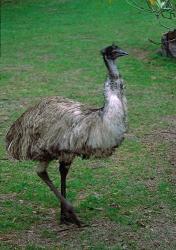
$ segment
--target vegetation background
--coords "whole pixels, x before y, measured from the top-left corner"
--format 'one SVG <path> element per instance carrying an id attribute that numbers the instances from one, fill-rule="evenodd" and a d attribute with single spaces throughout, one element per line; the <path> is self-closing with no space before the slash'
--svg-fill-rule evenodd
<path id="1" fill-rule="evenodd" d="M 175 147 L 176 139 L 176 109 L 175 100 L 176 88 L 175 61 L 156 54 L 156 45 L 149 43 L 148 38 L 159 41 L 161 33 L 166 31 L 157 24 L 155 17 L 147 13 L 141 13 L 127 4 L 124 0 L 117 0 L 111 1 L 101 0 L 37 0 L 9 0 L 3 1 L 1 38 L 2 42 L 2 55 L 0 105 L 0 143 L 1 172 L 0 201 L 0 239 L 1 249 L 134 249 L 176 249 L 175 199 L 176 167 Z M 108 45 L 115 41 L 120 47 L 129 52 L 129 56 L 119 60 L 119 68 L 125 80 L 129 112 L 129 130 L 125 141 L 112 157 L 104 160 L 86 160 L 76 159 L 69 174 L 68 181 L 68 198 L 74 205 L 81 219 L 91 225 L 81 229 L 74 226 L 67 227 L 59 225 L 59 204 L 47 187 L 39 180 L 35 172 L 35 162 L 15 162 L 7 160 L 4 138 L 8 128 L 17 117 L 30 106 L 44 96 L 60 95 L 98 107 L 103 104 L 103 84 L 106 75 L 106 71 L 99 50 Z M 57 171 L 57 163 L 53 161 L 49 170 L 54 181 L 59 187 L 59 175 Z"/>

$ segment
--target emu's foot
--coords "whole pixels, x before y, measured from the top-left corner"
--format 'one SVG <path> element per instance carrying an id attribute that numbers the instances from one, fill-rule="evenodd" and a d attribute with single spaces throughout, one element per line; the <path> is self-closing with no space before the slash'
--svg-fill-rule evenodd
<path id="1" fill-rule="evenodd" d="M 60 218 L 60 223 L 63 224 L 70 225 L 71 224 L 75 224 L 79 227 L 81 227 L 82 226 L 82 222 L 79 220 L 77 216 L 76 217 L 74 216 L 70 216 L 63 214 L 62 214 Z"/>
<path id="2" fill-rule="evenodd" d="M 60 218 L 60 224 L 70 225 L 71 224 L 76 224 L 77 226 L 82 228 L 90 226 L 90 225 L 85 223 L 81 221 L 77 218 L 79 220 L 76 221 L 69 217 L 66 217 L 65 214 L 62 214 Z"/>
<path id="3" fill-rule="evenodd" d="M 77 216 L 72 206 L 67 204 L 64 208 L 61 209 L 61 215 L 60 220 L 61 224 L 65 224 L 67 225 L 71 224 L 75 224 L 79 227 L 83 226 L 82 225 L 82 222 L 80 220 Z"/>
<path id="4" fill-rule="evenodd" d="M 68 215 L 62 214 L 61 213 L 60 222 L 62 224 L 67 224 L 65 225 L 75 224 L 79 226 L 81 226 L 81 221 L 80 223 L 79 218 L 77 222 L 77 219 L 75 222 L 75 219 L 71 217 L 66 216 Z"/>

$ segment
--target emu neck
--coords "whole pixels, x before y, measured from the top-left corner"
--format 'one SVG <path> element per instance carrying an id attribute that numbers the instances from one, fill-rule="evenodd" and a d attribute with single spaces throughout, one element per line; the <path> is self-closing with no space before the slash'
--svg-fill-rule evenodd
<path id="1" fill-rule="evenodd" d="M 122 116 L 124 115 L 123 93 L 123 81 L 120 76 L 118 69 L 114 61 L 106 58 L 104 58 L 105 64 L 108 70 L 108 77 L 105 83 L 104 88 L 105 103 L 104 108 L 104 116 L 111 117 L 111 120 L 114 119 L 116 120 L 117 116 L 119 117 L 119 115 Z"/>
<path id="2" fill-rule="evenodd" d="M 104 92 L 106 101 L 108 101 L 111 96 L 116 96 L 121 99 L 123 84 L 123 82 L 121 78 L 117 67 L 114 60 L 108 59 L 105 57 L 104 56 L 104 61 L 108 71 L 108 77 L 106 83 L 105 81 Z"/>
<path id="3" fill-rule="evenodd" d="M 119 73 L 116 65 L 114 60 L 106 58 L 107 57 L 104 57 L 104 61 L 107 68 L 109 77 L 111 80 L 119 78 Z"/>

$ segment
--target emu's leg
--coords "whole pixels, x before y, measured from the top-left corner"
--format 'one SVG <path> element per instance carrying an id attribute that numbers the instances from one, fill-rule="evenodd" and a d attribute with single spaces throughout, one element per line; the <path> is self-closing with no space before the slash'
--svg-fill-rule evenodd
<path id="1" fill-rule="evenodd" d="M 65 162 L 60 162 L 59 170 L 61 178 L 61 194 L 66 200 L 66 178 L 70 167 L 70 163 L 69 165 L 64 163 Z M 66 213 L 65 208 L 61 202 L 61 214 L 60 218 L 61 224 L 68 224 L 69 222 L 71 223 L 75 223 L 72 220 L 72 218 L 68 217 L 67 212 Z"/>
<path id="2" fill-rule="evenodd" d="M 61 181 L 61 192 L 62 196 L 64 196 L 65 199 L 66 197 L 66 178 L 70 167 L 71 166 L 64 163 L 65 162 L 60 162 L 59 171 L 60 171 Z"/>
<path id="3" fill-rule="evenodd" d="M 46 170 L 48 163 L 46 162 L 41 162 L 38 168 L 37 169 L 37 173 L 38 175 L 47 185 L 60 201 L 63 208 L 67 217 L 71 218 L 72 222 L 79 226 L 81 226 L 80 220 L 78 218 L 74 211 L 73 207 L 65 198 L 57 189 L 54 185 L 52 181 L 50 179 Z"/>
<path id="4" fill-rule="evenodd" d="M 59 170 L 61 179 L 61 194 L 66 200 L 66 178 L 71 164 L 67 164 L 64 162 L 60 162 Z M 69 215 L 65 209 L 65 208 L 61 202 L 61 213 L 60 218 L 61 224 L 65 224 L 74 223 L 73 219 Z"/>

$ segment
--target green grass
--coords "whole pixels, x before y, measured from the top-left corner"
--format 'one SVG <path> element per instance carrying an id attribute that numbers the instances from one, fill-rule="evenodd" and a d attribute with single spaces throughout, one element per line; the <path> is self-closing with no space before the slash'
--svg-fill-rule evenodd
<path id="1" fill-rule="evenodd" d="M 1 211 L 0 230 L 1 249 L 91 249 L 98 250 L 110 249 L 114 250 L 131 249 L 175 249 L 176 245 L 174 235 L 175 231 L 174 220 L 176 199 L 174 187 L 175 181 L 175 156 L 174 152 L 176 113 L 175 99 L 175 61 L 156 54 L 157 46 L 148 42 L 148 38 L 158 41 L 165 30 L 159 26 L 152 15 L 145 13 L 141 13 L 129 6 L 122 0 L 107 1 L 93 0 L 56 1 L 42 0 L 35 1 L 30 0 L 4 1 L 2 8 L 2 59 L 0 103 L 1 107 L 0 114 L 0 148 L 1 168 L 0 207 Z M 82 229 L 64 227 L 59 225 L 59 204 L 53 195 L 38 178 L 34 171 L 36 163 L 30 162 L 12 162 L 5 160 L 6 156 L 4 139 L 6 131 L 15 119 L 29 106 L 44 96 L 60 95 L 96 106 L 101 106 L 103 102 L 103 84 L 106 73 L 99 50 L 114 41 L 129 52 L 129 56 L 119 60 L 119 68 L 126 82 L 129 114 L 129 133 L 124 143 L 111 158 L 100 160 L 82 160 L 77 158 L 72 166 L 68 179 L 68 198 L 74 205 L 76 210 L 83 221 L 87 222 L 92 226 Z M 56 185 L 59 186 L 59 175 L 57 171 L 57 163 L 53 162 L 49 168 L 49 172 Z"/>

